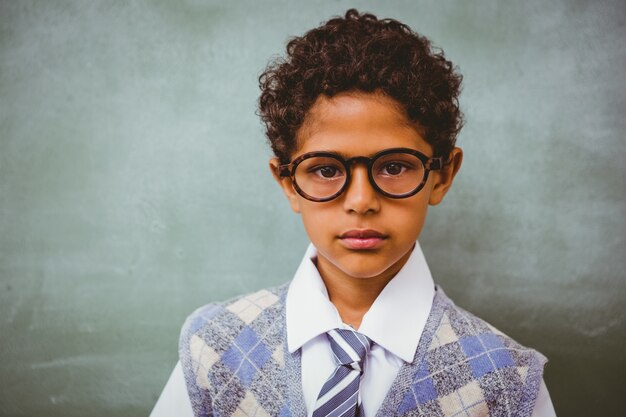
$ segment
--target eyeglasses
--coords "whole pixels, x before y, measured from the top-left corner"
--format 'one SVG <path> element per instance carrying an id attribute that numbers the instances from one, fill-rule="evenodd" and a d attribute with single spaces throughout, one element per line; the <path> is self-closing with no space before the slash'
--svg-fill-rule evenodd
<path id="1" fill-rule="evenodd" d="M 370 158 L 363 156 L 352 157 L 346 160 L 336 153 L 326 152 L 314 152 L 306 153 L 296 158 L 289 163 L 279 166 L 279 176 L 284 177 L 290 177 L 296 190 L 302 197 L 315 202 L 325 202 L 337 198 L 346 190 L 350 182 L 351 174 L 350 167 L 356 163 L 362 163 L 366 165 L 370 183 L 374 189 L 384 196 L 397 199 L 409 197 L 419 192 L 426 183 L 430 171 L 442 169 L 443 161 L 441 157 L 431 158 L 413 149 L 401 148 L 392 148 L 377 153 Z"/>

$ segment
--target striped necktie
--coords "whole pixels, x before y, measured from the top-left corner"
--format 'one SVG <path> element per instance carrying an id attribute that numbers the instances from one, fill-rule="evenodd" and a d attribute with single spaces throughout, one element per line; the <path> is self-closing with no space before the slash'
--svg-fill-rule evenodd
<path id="1" fill-rule="evenodd" d="M 363 372 L 363 362 L 373 343 L 368 337 L 352 330 L 344 329 L 335 329 L 328 332 L 327 336 L 334 354 L 337 367 L 323 386 L 316 402 L 313 417 L 356 417 L 360 416 L 361 401 L 359 390 L 360 378 Z"/>

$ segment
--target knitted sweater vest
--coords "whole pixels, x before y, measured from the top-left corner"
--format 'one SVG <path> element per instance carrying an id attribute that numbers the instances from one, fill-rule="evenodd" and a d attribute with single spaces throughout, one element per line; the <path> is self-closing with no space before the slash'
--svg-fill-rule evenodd
<path id="1" fill-rule="evenodd" d="M 306 417 L 306 411 L 302 391 L 300 360 L 300 349 L 293 354 L 288 353 L 286 339 L 285 301 L 288 285 L 265 290 L 218 304 L 210 304 L 195 311 L 185 322 L 180 339 L 180 357 L 195 417 L 206 416 Z M 405 416 L 438 417 L 465 416 L 502 416 L 531 417 L 542 377 L 545 357 L 536 351 L 523 347 L 485 322 L 458 307 L 438 287 L 429 317 L 417 348 L 413 362 L 402 366 L 376 417 Z"/>

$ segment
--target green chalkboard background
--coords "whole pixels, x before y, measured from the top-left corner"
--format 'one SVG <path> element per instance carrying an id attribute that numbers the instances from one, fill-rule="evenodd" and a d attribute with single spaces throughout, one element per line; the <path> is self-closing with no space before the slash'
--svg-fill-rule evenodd
<path id="1" fill-rule="evenodd" d="M 270 153 L 254 110 L 258 93 L 257 78 L 270 57 L 282 53 L 286 40 L 353 6 L 387 17 L 398 17 L 442 47 L 466 77 L 461 102 L 468 121 L 458 141 L 465 151 L 465 162 L 454 188 L 442 205 L 431 209 L 421 241 L 435 278 L 458 303 L 551 358 L 545 377 L 559 416 L 621 416 L 625 413 L 626 189 L 626 9 L 622 1 L 341 1 L 19 1 L 1 0 L 0 9 L 0 415 L 4 416 L 145 416 L 150 412 L 176 361 L 178 332 L 183 320 L 196 306 L 290 280 L 308 242 L 298 217 L 292 213 L 266 168 Z"/>

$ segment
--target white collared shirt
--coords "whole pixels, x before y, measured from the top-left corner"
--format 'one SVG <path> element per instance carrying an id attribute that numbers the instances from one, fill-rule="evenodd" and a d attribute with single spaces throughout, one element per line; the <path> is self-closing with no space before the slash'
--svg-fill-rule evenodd
<path id="1" fill-rule="evenodd" d="M 435 292 L 433 280 L 418 242 L 404 266 L 386 286 L 364 316 L 358 331 L 368 336 L 375 342 L 364 364 L 364 372 L 360 386 L 364 417 L 373 417 L 382 403 L 401 366 L 406 362 L 412 361 L 432 305 Z M 314 263 L 317 253 L 314 246 L 310 245 L 290 285 L 286 300 L 286 319 L 288 348 L 291 353 L 301 348 L 302 385 L 308 417 L 312 415 L 315 402 L 322 386 L 336 366 L 325 332 L 334 328 L 346 327 L 333 304 L 329 300 L 326 288 Z M 178 362 L 152 412 L 150 417 L 194 417 L 186 387 L 181 366 Z M 547 388 L 542 380 L 532 417 L 552 417 L 556 416 Z"/>
<path id="2" fill-rule="evenodd" d="M 358 331 L 375 342 L 365 363 L 360 388 L 364 416 L 374 416 L 403 363 L 412 361 L 421 335 L 429 315 L 435 293 L 433 280 L 418 243 L 404 266 L 382 291 L 363 318 Z M 302 348 L 301 362 L 304 398 L 309 417 L 313 412 L 317 396 L 325 382 L 336 366 L 325 333 L 331 329 L 346 327 L 333 304 L 329 300 L 326 288 L 314 263 L 317 253 L 314 246 L 310 245 L 299 267 L 289 288 L 286 299 L 286 317 L 288 350 L 292 353 Z M 412 320 L 397 320 L 408 316 Z"/>

